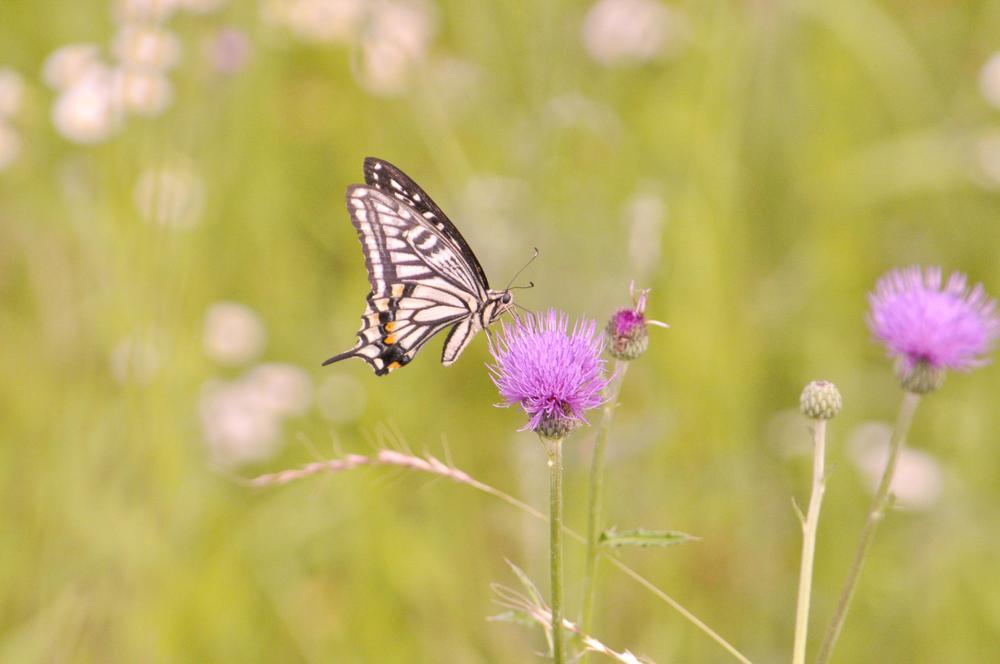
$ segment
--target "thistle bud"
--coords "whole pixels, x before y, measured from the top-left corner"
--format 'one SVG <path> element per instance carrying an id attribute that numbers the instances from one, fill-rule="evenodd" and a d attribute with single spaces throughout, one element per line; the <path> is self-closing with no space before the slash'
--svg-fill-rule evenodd
<path id="1" fill-rule="evenodd" d="M 943 385 L 945 374 L 944 368 L 935 367 L 927 362 L 919 362 L 908 368 L 902 363 L 898 363 L 897 370 L 897 375 L 904 390 L 919 395 L 924 395 L 935 391 Z"/>
<path id="2" fill-rule="evenodd" d="M 647 350 L 649 342 L 648 338 L 647 325 L 655 325 L 663 327 L 669 327 L 665 323 L 645 319 L 646 300 L 649 290 L 645 289 L 635 290 L 633 282 L 630 286 L 630 295 L 633 303 L 633 307 L 619 309 L 611 318 L 606 327 L 607 346 L 609 354 L 616 359 L 622 361 L 630 361 L 639 357 Z"/>
<path id="3" fill-rule="evenodd" d="M 840 412 L 842 405 L 842 399 L 838 389 L 831 381 L 812 381 L 803 389 L 800 399 L 800 408 L 803 414 L 814 420 L 825 420 L 832 419 Z"/>
<path id="4" fill-rule="evenodd" d="M 561 412 L 543 414 L 536 432 L 540 437 L 551 440 L 564 438 L 581 426 L 582 421 L 571 414 L 573 413 L 564 406 Z"/>
<path id="5" fill-rule="evenodd" d="M 606 327 L 608 353 L 617 360 L 631 361 L 642 355 L 648 349 L 648 336 L 644 315 L 637 310 L 625 308 L 617 311 L 611 318 Z"/>

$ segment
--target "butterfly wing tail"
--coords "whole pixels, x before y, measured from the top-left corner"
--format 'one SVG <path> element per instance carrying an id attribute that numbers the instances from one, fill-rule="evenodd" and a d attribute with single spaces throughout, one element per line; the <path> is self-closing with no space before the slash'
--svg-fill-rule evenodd
<path id="1" fill-rule="evenodd" d="M 372 346 L 361 346 L 331 357 L 322 363 L 323 367 L 350 358 L 356 357 L 365 361 L 374 371 L 377 376 L 384 376 L 408 362 L 405 358 L 402 362 L 394 357 L 388 357 L 389 354 L 380 351 Z"/>
<path id="2" fill-rule="evenodd" d="M 321 366 L 326 366 L 340 361 L 346 359 L 357 356 L 356 348 L 341 353 L 331 357 L 323 362 Z"/>

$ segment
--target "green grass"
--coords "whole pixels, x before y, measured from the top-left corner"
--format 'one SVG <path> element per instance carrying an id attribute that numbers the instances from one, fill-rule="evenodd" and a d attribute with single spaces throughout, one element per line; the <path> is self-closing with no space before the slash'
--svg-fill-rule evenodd
<path id="1" fill-rule="evenodd" d="M 467 236 L 495 285 L 504 283 L 538 246 L 542 255 L 523 277 L 536 283 L 518 302 L 603 319 L 625 302 L 631 277 L 627 205 L 638 192 L 654 192 L 666 205 L 659 260 L 640 285 L 653 287 L 648 312 L 673 328 L 653 331 L 650 351 L 631 368 L 610 440 L 606 515 L 621 528 L 676 529 L 702 538 L 681 547 L 623 552 L 626 559 L 760 664 L 790 660 L 800 539 L 789 497 L 806 502 L 810 458 L 784 456 L 773 423 L 812 378 L 833 379 L 845 400 L 828 433 L 830 477 L 819 530 L 810 654 L 836 601 L 870 498 L 844 443 L 863 422 L 892 420 L 900 397 L 890 367 L 865 327 L 866 293 L 886 269 L 915 262 L 962 270 L 1000 295 L 1000 197 L 976 177 L 976 138 L 1000 123 L 977 90 L 979 67 L 1000 44 L 1000 3 L 990 2 L 685 3 L 690 44 L 675 60 L 610 70 L 590 61 L 578 37 L 586 2 L 438 3 L 438 31 L 412 92 L 392 99 L 370 95 L 352 78 L 350 47 L 307 45 L 261 23 L 256 3 L 231 3 L 219 15 L 179 17 L 170 24 L 185 45 L 171 108 L 157 119 L 130 118 L 121 134 L 96 146 L 76 146 L 58 135 L 49 117 L 54 95 L 40 79 L 49 52 L 70 41 L 109 42 L 115 28 L 105 1 L 6 4 L 0 8 L 0 62 L 21 72 L 29 90 L 14 124 L 23 140 L 22 156 L 0 175 L 0 653 L 2 661 L 527 662 L 544 646 L 539 633 L 483 619 L 494 613 L 489 582 L 511 583 L 506 557 L 546 588 L 546 526 L 470 489 L 401 472 L 366 469 L 253 492 L 208 465 L 197 404 L 204 381 L 243 374 L 216 364 L 202 350 L 203 317 L 211 303 L 230 299 L 253 307 L 268 328 L 263 360 L 301 365 L 317 386 L 331 374 L 350 374 L 367 400 L 360 419 L 334 425 L 315 408 L 284 423 L 281 450 L 272 460 L 233 471 L 244 478 L 346 451 L 368 452 L 388 424 L 416 450 L 451 455 L 457 466 L 540 507 L 546 503 L 544 454 L 515 411 L 496 409 L 482 337 L 450 369 L 439 366 L 437 341 L 404 371 L 377 380 L 360 361 L 320 369 L 320 361 L 351 344 L 367 288 L 361 255 L 342 200 L 369 153 L 398 163 L 430 192 Z M 921 405 L 911 445 L 934 455 L 945 473 L 942 495 L 928 511 L 893 513 L 880 530 L 834 662 L 986 662 L 1000 637 L 999 369 L 992 366 L 949 381 Z M 595 633 L 604 643 L 664 661 L 726 662 L 725 652 L 651 595 L 608 567 L 602 571 Z M 132 199 L 137 173 L 181 155 L 205 183 L 205 208 L 197 226 L 183 232 L 144 223 Z M 200 42 L 224 23 L 244 28 L 254 44 L 249 67 L 222 84 L 207 75 Z M 160 368 L 146 384 L 115 381 L 109 359 L 122 340 L 153 329 L 160 339 Z M 566 441 L 566 520 L 584 530 L 590 433 Z M 577 613 L 584 548 L 566 544 L 568 616 Z M 460 59 L 475 73 L 460 90 L 434 72 L 444 58 Z"/>

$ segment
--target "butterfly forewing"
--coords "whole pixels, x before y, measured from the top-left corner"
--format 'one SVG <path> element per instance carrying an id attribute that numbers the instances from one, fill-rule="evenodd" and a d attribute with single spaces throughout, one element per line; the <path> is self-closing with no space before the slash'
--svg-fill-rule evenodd
<path id="1" fill-rule="evenodd" d="M 461 234 L 456 227 L 427 193 L 401 170 L 387 161 L 372 157 L 367 157 L 364 164 L 365 179 L 367 184 L 403 202 L 452 240 L 465 262 L 473 268 L 483 290 L 489 290 L 488 280 L 477 258 Z"/>

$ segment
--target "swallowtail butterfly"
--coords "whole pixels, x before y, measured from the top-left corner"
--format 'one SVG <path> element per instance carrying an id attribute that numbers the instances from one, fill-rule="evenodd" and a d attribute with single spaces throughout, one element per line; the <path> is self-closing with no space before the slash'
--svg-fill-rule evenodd
<path id="1" fill-rule="evenodd" d="M 369 157 L 364 161 L 365 185 L 348 186 L 346 197 L 347 207 L 361 243 L 371 288 L 354 348 L 329 358 L 324 365 L 353 357 L 364 359 L 380 377 L 407 364 L 431 337 L 448 327 L 452 327 L 444 343 L 442 364 L 448 366 L 453 363 L 480 329 L 485 329 L 514 304 L 510 289 L 491 290 L 483 268 L 456 227 L 426 193 L 412 179 L 387 161 Z"/>

